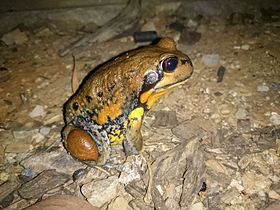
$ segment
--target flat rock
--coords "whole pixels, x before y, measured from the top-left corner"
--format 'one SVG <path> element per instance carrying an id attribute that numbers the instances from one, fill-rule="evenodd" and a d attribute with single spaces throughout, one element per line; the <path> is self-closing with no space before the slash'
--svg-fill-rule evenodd
<path id="1" fill-rule="evenodd" d="M 170 128 L 174 127 L 178 124 L 178 120 L 175 111 L 165 111 L 161 110 L 161 111 L 154 112 L 155 114 L 155 118 L 152 123 L 152 126 L 155 127 L 170 127 Z"/>
<path id="2" fill-rule="evenodd" d="M 140 155 L 138 156 L 134 156 L 135 160 L 130 161 L 126 161 L 123 166 L 121 174 L 119 178 L 119 182 L 120 182 L 126 185 L 133 181 L 137 181 L 141 179 L 141 174 L 143 174 L 142 167 L 143 163 L 143 159 Z M 128 159 L 134 157 L 132 156 L 130 156 Z"/>
<path id="3" fill-rule="evenodd" d="M 26 168 L 30 168 L 33 172 L 38 173 L 39 173 L 46 169 L 46 168 L 50 169 L 54 169 L 58 172 L 68 174 L 72 174 L 77 170 L 81 168 L 85 168 L 87 166 L 86 165 L 79 161 L 74 159 L 68 154 L 64 148 L 53 148 L 53 149 L 49 151 L 45 150 L 38 152 L 35 154 L 21 161 L 21 165 L 22 165 Z"/>
<path id="4" fill-rule="evenodd" d="M 8 33 L 3 35 L 1 39 L 5 44 L 10 45 L 16 44 L 19 45 L 23 44 L 28 41 L 28 38 L 25 33 L 19 30 L 20 29 L 16 29 Z"/>
<path id="5" fill-rule="evenodd" d="M 46 111 L 45 111 L 43 106 L 39 105 L 36 105 L 33 110 L 29 113 L 29 116 L 32 118 L 40 117 L 44 117 L 46 115 Z"/>
<path id="6" fill-rule="evenodd" d="M 25 199 L 30 199 L 39 198 L 45 193 L 50 190 L 62 185 L 72 177 L 63 173 L 56 172 L 55 170 L 46 170 L 30 181 L 22 185 L 18 191 L 21 197 Z"/>
<path id="7" fill-rule="evenodd" d="M 242 175 L 242 180 L 244 188 L 244 191 L 249 194 L 257 193 L 258 192 L 262 190 L 266 190 L 271 186 L 272 182 L 269 178 L 261 174 L 257 174 L 257 173 L 253 171 L 249 171 Z"/>
<path id="8" fill-rule="evenodd" d="M 95 181 L 85 184 L 81 187 L 81 191 L 82 193 L 92 205 L 99 207 L 101 207 L 106 203 L 117 197 L 119 190 L 121 186 L 118 180 L 118 176 L 111 176 L 106 179 Z"/>
<path id="9" fill-rule="evenodd" d="M 220 58 L 219 54 L 205 54 L 204 56 L 203 54 L 202 60 L 203 64 L 209 67 L 214 67 L 218 65 L 219 63 Z"/>

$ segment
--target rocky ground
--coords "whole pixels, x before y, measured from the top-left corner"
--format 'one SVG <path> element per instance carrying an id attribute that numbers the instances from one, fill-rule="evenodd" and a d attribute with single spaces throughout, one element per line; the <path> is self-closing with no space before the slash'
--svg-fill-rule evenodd
<path id="1" fill-rule="evenodd" d="M 193 62 L 195 70 L 189 82 L 164 96 L 146 117 L 142 130 L 145 141 L 145 156 L 151 161 L 152 177 L 151 189 L 147 194 L 148 178 L 147 165 L 142 156 L 130 156 L 121 167 L 103 170 L 89 167 L 71 158 L 66 152 L 61 142 L 61 130 L 64 124 L 63 120 L 62 107 L 71 94 L 71 79 L 73 64 L 72 56 L 59 57 L 58 51 L 86 32 L 80 31 L 64 31 L 52 24 L 31 28 L 20 26 L 2 36 L 0 50 L 0 108 L 0 208 L 21 209 L 55 194 L 66 194 L 86 198 L 92 205 L 105 209 L 214 209 L 280 209 L 280 39 L 280 31 L 279 22 L 262 21 L 255 23 L 238 21 L 238 17 L 228 24 L 194 19 L 185 20 L 172 16 L 166 16 L 161 13 L 147 21 L 143 28 L 157 30 L 160 35 L 173 37 L 178 42 L 178 48 L 188 54 Z M 94 43 L 89 49 L 73 51 L 80 78 L 84 77 L 89 71 L 98 65 L 123 52 L 137 47 L 131 36 L 122 36 L 103 43 Z M 146 198 L 151 194 L 151 202 Z"/>

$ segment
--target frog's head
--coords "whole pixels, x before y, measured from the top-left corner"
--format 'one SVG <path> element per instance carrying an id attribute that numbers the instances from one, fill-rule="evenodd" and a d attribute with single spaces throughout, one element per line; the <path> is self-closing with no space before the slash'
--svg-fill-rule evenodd
<path id="1" fill-rule="evenodd" d="M 141 89 L 140 100 L 140 104 L 145 104 L 149 110 L 155 102 L 163 95 L 173 88 L 186 82 L 188 78 L 192 75 L 193 71 L 193 66 L 191 61 L 189 57 L 185 54 L 177 50 L 176 45 L 173 39 L 169 38 L 164 38 L 155 46 L 158 53 L 156 57 L 157 59 L 153 61 L 153 66 L 148 68 L 148 70 L 144 73 L 144 77 Z"/>

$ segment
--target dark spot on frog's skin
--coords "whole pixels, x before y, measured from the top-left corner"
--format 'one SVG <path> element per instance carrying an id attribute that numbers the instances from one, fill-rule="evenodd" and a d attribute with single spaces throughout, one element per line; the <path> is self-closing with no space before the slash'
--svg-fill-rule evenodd
<path id="1" fill-rule="evenodd" d="M 90 96 L 86 96 L 86 99 L 88 103 L 91 103 L 92 101 L 92 97 Z"/>
<path id="2" fill-rule="evenodd" d="M 182 59 L 181 62 L 184 66 L 185 63 L 188 63 L 192 68 L 193 66 L 193 65 L 190 59 Z"/>
<path id="3" fill-rule="evenodd" d="M 76 102 L 75 101 L 72 105 L 72 108 L 75 110 L 73 111 L 77 111 L 79 107 L 79 104 Z"/>
<path id="4" fill-rule="evenodd" d="M 94 113 L 88 110 L 86 112 L 89 117 L 92 118 L 94 115 Z"/>
<path id="5" fill-rule="evenodd" d="M 109 92 L 112 92 L 116 85 L 116 83 L 114 82 L 110 84 L 108 88 Z"/>
<path id="6" fill-rule="evenodd" d="M 97 94 L 98 97 L 102 97 L 103 96 L 103 92 L 101 91 L 100 90 Z"/>

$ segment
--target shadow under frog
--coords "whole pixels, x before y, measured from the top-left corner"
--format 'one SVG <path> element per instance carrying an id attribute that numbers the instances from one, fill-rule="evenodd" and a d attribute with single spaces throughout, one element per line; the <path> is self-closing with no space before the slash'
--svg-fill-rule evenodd
<path id="1" fill-rule="evenodd" d="M 111 158 L 111 145 L 122 144 L 126 155 L 139 154 L 143 149 L 143 141 L 141 133 L 141 127 L 144 116 L 157 100 L 171 89 L 186 82 L 188 78 L 192 75 L 193 69 L 191 61 L 187 55 L 177 50 L 174 40 L 170 38 L 162 38 L 157 44 L 130 51 L 104 64 L 89 74 L 77 90 L 64 105 L 65 127 L 62 132 L 64 144 L 68 152 L 77 159 L 99 165 L 105 165 Z"/>

